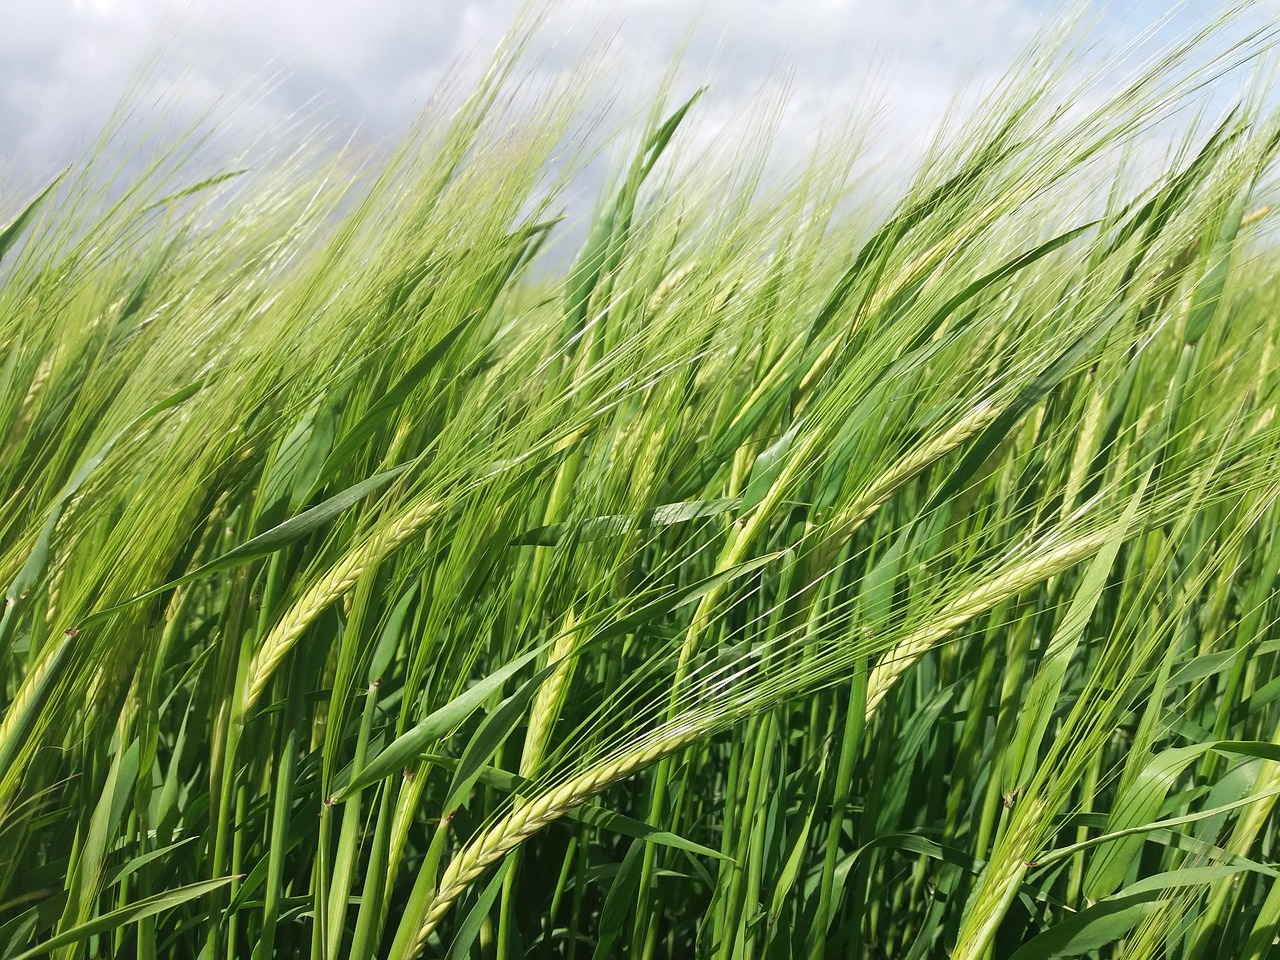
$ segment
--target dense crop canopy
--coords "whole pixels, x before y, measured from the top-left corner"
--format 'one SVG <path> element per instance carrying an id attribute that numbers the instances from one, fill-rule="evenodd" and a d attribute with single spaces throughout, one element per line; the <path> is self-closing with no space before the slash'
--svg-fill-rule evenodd
<path id="1" fill-rule="evenodd" d="M 27 205 L 3 196 L 11 219 L 0 234 L 0 661 L 0 956 L 377 957 L 1037 958 L 1088 953 L 1130 958 L 1264 957 L 1280 927 L 1273 810 L 1280 791 L 1280 509 L 1278 259 L 1264 232 L 1280 126 L 1261 91 L 1151 166 L 1134 149 L 1213 72 L 1261 55 L 1266 37 L 1230 43 L 1228 21 L 1109 94 L 1067 109 L 1069 62 L 1033 54 L 894 196 L 866 196 L 851 138 L 794 175 L 769 174 L 746 148 L 729 164 L 688 153 L 700 97 L 656 108 L 580 236 L 559 219 L 565 144 L 580 135 L 580 100 L 550 92 L 530 108 L 515 41 L 456 113 L 428 116 L 384 165 L 352 177 L 350 157 L 268 156 L 252 171 L 210 175 L 186 140 L 129 179 L 103 184 L 104 156 L 72 168 Z M 577 257 L 546 256 L 561 233 L 580 237 Z"/>

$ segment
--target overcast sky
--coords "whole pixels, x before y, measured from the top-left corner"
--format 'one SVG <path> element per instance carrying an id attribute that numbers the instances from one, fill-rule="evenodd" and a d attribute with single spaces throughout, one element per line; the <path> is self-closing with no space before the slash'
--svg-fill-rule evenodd
<path id="1" fill-rule="evenodd" d="M 136 79 L 149 53 L 163 46 L 165 64 L 153 94 L 180 89 L 180 103 L 187 109 L 277 75 L 251 119 L 262 126 L 278 124 L 307 104 L 308 115 L 375 140 L 392 137 L 421 108 L 450 66 L 482 63 L 524 5 L 513 0 L 0 0 L 0 179 L 33 179 L 77 158 Z M 978 87 L 999 77 L 1020 49 L 1074 4 L 1044 0 L 553 0 L 540 36 L 552 51 L 546 69 L 568 69 L 586 47 L 599 50 L 602 37 L 610 41 L 606 77 L 632 91 L 654 88 L 692 24 L 697 24 L 683 62 L 685 75 L 712 84 L 705 110 L 713 117 L 730 115 L 791 72 L 789 130 L 797 137 L 877 88 L 885 127 L 910 137 L 932 128 L 961 82 Z M 1093 8 L 1110 53 L 1096 63 L 1110 67 L 1152 31 L 1148 52 L 1224 6 L 1219 0 L 1194 0 L 1161 26 L 1169 5 L 1159 0 L 1132 0 Z M 1254 0 L 1258 22 L 1280 15 L 1280 0 Z"/>

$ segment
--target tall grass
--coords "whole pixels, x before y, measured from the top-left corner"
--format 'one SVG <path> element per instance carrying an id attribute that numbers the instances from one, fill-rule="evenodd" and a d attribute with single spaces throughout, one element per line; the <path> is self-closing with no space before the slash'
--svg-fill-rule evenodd
<path id="1" fill-rule="evenodd" d="M 659 102 L 605 191 L 571 266 L 545 256 L 585 125 L 577 90 L 529 98 L 514 40 L 457 111 L 428 114 L 383 166 L 352 174 L 350 158 L 281 154 L 248 175 L 208 174 L 188 140 L 104 187 L 102 155 L 74 167 L 16 214 L 0 236 L 0 569 L 0 957 L 637 957 L 1155 957 L 1266 956 L 1280 927 L 1273 810 L 1280 788 L 1277 574 L 1280 567 L 1277 257 L 1264 231 L 1280 128 L 1260 82 L 1223 118 L 1206 117 L 1154 168 L 1135 147 L 1225 70 L 1258 63 L 1272 41 L 1222 21 L 1111 93 L 1070 89 L 1071 60 L 1034 50 L 968 121 L 940 138 L 899 196 L 866 197 L 847 144 L 787 177 L 767 175 L 754 140 L 725 165 L 688 152 L 700 102 Z"/>

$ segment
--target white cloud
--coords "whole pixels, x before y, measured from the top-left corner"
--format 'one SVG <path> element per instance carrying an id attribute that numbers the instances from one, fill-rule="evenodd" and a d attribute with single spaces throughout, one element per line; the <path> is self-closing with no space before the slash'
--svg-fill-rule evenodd
<path id="1" fill-rule="evenodd" d="M 129 89 L 149 52 L 164 51 L 151 90 L 178 99 L 187 115 L 209 99 L 245 88 L 262 95 L 249 120 L 270 128 L 314 100 L 339 129 L 359 128 L 376 138 L 395 135 L 430 97 L 452 64 L 466 59 L 475 70 L 521 12 L 520 0 L 122 0 L 0 0 L 0 169 L 37 174 L 77 158 Z M 812 136 L 822 119 L 883 94 L 887 135 L 909 139 L 933 128 L 962 80 L 978 88 L 1001 76 L 1021 48 L 1068 7 L 1029 0 L 704 0 L 696 4 L 683 0 L 551 0 L 537 46 L 543 73 L 565 72 L 608 39 L 601 78 L 626 96 L 641 97 L 655 88 L 694 20 L 697 25 L 686 48 L 683 71 L 688 87 L 707 79 L 713 86 L 700 114 L 712 125 L 742 113 L 753 95 L 788 87 L 791 107 L 783 135 L 802 139 Z M 1139 33 L 1165 12 L 1154 0 L 1103 14 L 1107 31 L 1119 41 Z"/>

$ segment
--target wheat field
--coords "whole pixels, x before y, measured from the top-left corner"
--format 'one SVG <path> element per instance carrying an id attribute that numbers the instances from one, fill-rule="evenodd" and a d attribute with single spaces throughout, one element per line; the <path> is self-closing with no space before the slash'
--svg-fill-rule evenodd
<path id="1" fill-rule="evenodd" d="M 32 197 L 0 191 L 0 668 L 0 958 L 763 958 L 1264 958 L 1280 932 L 1276 800 L 1280 793 L 1280 356 L 1280 256 L 1270 233 L 1280 121 L 1267 80 L 1274 35 L 1243 33 L 1229 16 L 1113 89 L 1078 89 L 1067 53 L 1036 49 L 966 118 L 941 131 L 911 176 L 869 194 L 854 132 L 787 172 L 770 171 L 767 135 L 713 156 L 696 148 L 702 98 L 655 91 L 648 119 L 619 127 L 614 166 L 584 227 L 562 214 L 586 158 L 583 96 L 570 86 L 531 93 L 517 32 L 456 109 L 433 108 L 376 164 L 320 147 L 265 151 L 247 171 L 211 168 L 199 136 L 173 136 L 140 166 L 96 149 Z M 1229 68 L 1246 78 L 1225 114 L 1204 107 L 1204 85 Z M 1153 162 L 1143 144 L 1175 114 L 1186 132 Z"/>

